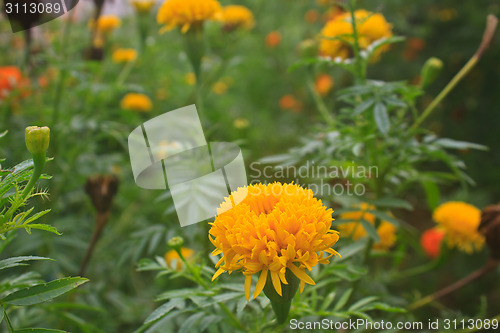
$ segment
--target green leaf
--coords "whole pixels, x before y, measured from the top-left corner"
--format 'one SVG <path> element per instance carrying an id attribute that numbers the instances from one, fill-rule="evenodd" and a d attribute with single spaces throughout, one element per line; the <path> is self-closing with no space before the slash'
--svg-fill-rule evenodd
<path id="1" fill-rule="evenodd" d="M 336 303 L 335 307 L 334 307 L 333 311 L 337 311 L 341 309 L 348 301 L 353 291 L 353 289 L 351 288 L 347 290 L 346 290 Z"/>
<path id="2" fill-rule="evenodd" d="M 378 218 L 384 221 L 386 221 L 394 225 L 395 226 L 399 227 L 400 223 L 400 221 L 395 218 L 387 213 L 375 210 L 370 210 L 369 212 L 376 216 Z"/>
<path id="3" fill-rule="evenodd" d="M 336 295 L 336 292 L 331 292 L 325 297 L 323 302 L 320 308 L 320 311 L 326 311 L 327 309 L 333 301 Z"/>
<path id="4" fill-rule="evenodd" d="M 400 199 L 388 197 L 384 197 L 370 202 L 372 204 L 376 206 L 376 207 L 393 208 L 403 208 L 409 210 L 413 210 L 413 208 L 411 204 L 407 201 Z"/>
<path id="5" fill-rule="evenodd" d="M 64 278 L 52 281 L 48 283 L 40 284 L 25 288 L 17 291 L 8 295 L 1 300 L 2 302 L 7 304 L 21 306 L 37 304 L 53 299 L 89 281 L 88 279 L 79 277 L 71 277 L 69 278 Z"/>
<path id="6" fill-rule="evenodd" d="M 174 298 L 176 299 L 171 299 L 169 302 L 165 303 L 158 308 L 149 315 L 145 321 L 145 324 L 147 324 L 155 321 L 163 317 L 169 313 L 169 312 L 175 308 L 181 309 L 184 308 L 185 304 L 184 300 L 180 298 Z"/>
<path id="7" fill-rule="evenodd" d="M 387 109 L 386 105 L 380 102 L 379 102 L 375 105 L 374 110 L 374 116 L 377 126 L 381 133 L 386 134 L 388 133 L 390 127 L 390 123 L 387 111 Z"/>
<path id="8" fill-rule="evenodd" d="M 185 288 L 187 289 L 183 289 L 168 291 L 157 296 L 156 301 L 160 301 L 175 298 L 187 298 L 190 296 L 206 296 L 206 297 L 215 295 L 213 291 L 208 291 L 200 289 L 195 289 Z"/>
<path id="9" fill-rule="evenodd" d="M 45 224 L 27 224 L 23 226 L 28 233 L 29 234 L 31 234 L 31 229 L 37 229 L 46 231 L 51 232 L 57 235 L 62 235 L 55 227 Z"/>
<path id="10" fill-rule="evenodd" d="M 3 320 L 5 315 L 5 311 L 3 307 L 0 306 L 0 324 L 1 324 Z"/>
<path id="11" fill-rule="evenodd" d="M 53 262 L 53 259 L 44 257 L 32 256 L 18 256 L 20 257 L 16 257 L 5 259 L 0 261 L 0 270 L 18 266 L 25 266 L 28 265 L 23 262 L 34 260 L 52 260 Z"/>
<path id="12" fill-rule="evenodd" d="M 380 239 L 378 235 L 377 231 L 374 225 L 373 225 L 369 222 L 363 219 L 360 220 L 360 221 L 363 227 L 369 236 L 370 237 L 375 241 L 373 242 L 380 242 Z"/>
<path id="13" fill-rule="evenodd" d="M 434 142 L 434 143 L 439 145 L 442 147 L 452 149 L 471 149 L 484 150 L 488 150 L 488 147 L 478 144 L 463 141 L 459 141 L 447 138 L 441 138 L 435 141 Z"/>
<path id="14" fill-rule="evenodd" d="M 355 311 L 359 309 L 360 309 L 364 308 L 362 307 L 378 299 L 378 297 L 374 296 L 370 296 L 372 297 L 367 297 L 360 300 L 356 302 L 349 307 L 348 311 Z"/>
<path id="15" fill-rule="evenodd" d="M 70 332 L 59 330 L 54 329 L 36 328 L 27 328 L 25 329 L 15 330 L 14 333 L 68 333 Z"/>
<path id="16" fill-rule="evenodd" d="M 206 317 L 206 313 L 202 311 L 203 312 L 199 312 L 192 315 L 184 321 L 180 328 L 179 327 L 178 333 L 187 333 L 191 332 L 196 331 L 195 326 L 205 315 Z"/>
<path id="17" fill-rule="evenodd" d="M 439 188 L 434 181 L 423 181 L 421 182 L 425 192 L 428 205 L 431 210 L 433 210 L 438 206 L 440 199 L 440 193 Z"/>
<path id="18" fill-rule="evenodd" d="M 353 115 L 358 115 L 369 109 L 375 102 L 375 98 L 371 98 L 366 100 L 360 104 L 356 106 L 353 112 Z"/>

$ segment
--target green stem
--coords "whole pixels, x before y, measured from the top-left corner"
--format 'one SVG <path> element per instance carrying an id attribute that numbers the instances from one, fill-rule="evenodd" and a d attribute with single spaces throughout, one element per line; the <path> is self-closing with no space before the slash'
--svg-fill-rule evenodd
<path id="1" fill-rule="evenodd" d="M 120 86 L 124 83 L 131 71 L 135 63 L 135 61 L 131 61 L 127 63 L 126 63 L 119 75 L 117 81 L 117 85 Z"/>
<path id="2" fill-rule="evenodd" d="M 236 327 L 243 331 L 247 331 L 246 329 L 241 322 L 234 314 L 224 303 L 221 302 L 217 304 L 221 307 L 221 308 L 229 317 L 232 320 Z"/>
<path id="3" fill-rule="evenodd" d="M 9 333 L 13 333 L 16 331 L 13 328 L 12 324 L 9 317 L 8 316 L 6 311 L 4 308 L 4 315 L 5 319 L 9 332 Z"/>
<path id="4" fill-rule="evenodd" d="M 356 0 L 350 0 L 349 5 L 350 12 L 351 16 L 351 22 L 353 30 L 353 37 L 354 41 L 353 45 L 353 49 L 356 61 L 357 80 L 362 84 L 366 82 L 366 67 L 360 53 L 359 39 L 359 35 L 357 29 L 357 24 L 355 16 Z"/>
<path id="5" fill-rule="evenodd" d="M 307 85 L 313 97 L 313 99 L 318 109 L 318 110 L 328 125 L 333 126 L 335 122 L 333 117 L 326 106 L 322 98 L 319 94 L 315 88 L 314 84 L 311 77 L 311 71 L 309 67 L 307 75 Z"/>

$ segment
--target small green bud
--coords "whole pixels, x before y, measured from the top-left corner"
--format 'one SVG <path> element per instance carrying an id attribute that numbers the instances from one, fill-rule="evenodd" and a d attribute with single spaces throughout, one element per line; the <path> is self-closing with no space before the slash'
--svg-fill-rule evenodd
<path id="1" fill-rule="evenodd" d="M 424 88 L 428 86 L 434 82 L 437 78 L 441 72 L 443 67 L 443 63 L 440 59 L 433 57 L 432 57 L 427 60 L 422 68 L 421 72 L 421 76 L 422 80 L 421 83 L 421 87 Z"/>
<path id="2" fill-rule="evenodd" d="M 44 127 L 30 126 L 25 129 L 25 139 L 27 148 L 30 153 L 34 155 L 47 153 L 46 152 L 49 146 L 50 138 L 50 130 L 48 127 Z"/>
<path id="3" fill-rule="evenodd" d="M 168 241 L 168 246 L 176 250 L 180 251 L 181 247 L 184 245 L 184 241 L 182 237 L 177 236 L 172 238 Z"/>

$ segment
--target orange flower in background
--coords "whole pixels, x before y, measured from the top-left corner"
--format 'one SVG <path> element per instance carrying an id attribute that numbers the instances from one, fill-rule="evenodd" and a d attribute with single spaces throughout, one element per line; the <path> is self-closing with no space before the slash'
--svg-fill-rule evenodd
<path id="1" fill-rule="evenodd" d="M 267 47 L 272 48 L 276 47 L 277 46 L 281 43 L 282 37 L 280 32 L 278 31 L 272 31 L 266 36 L 265 41 Z"/>
<path id="2" fill-rule="evenodd" d="M 323 18 L 323 21 L 327 22 L 336 18 L 341 15 L 345 13 L 345 12 L 342 7 L 338 6 L 331 6 L 323 15 L 322 20 Z"/>
<path id="3" fill-rule="evenodd" d="M 8 96 L 11 91 L 17 88 L 22 85 L 23 77 L 21 72 L 19 68 L 15 66 L 7 66 L 3 67 L 0 67 L 0 100 L 1 100 Z"/>
<path id="4" fill-rule="evenodd" d="M 445 232 L 447 245 L 451 248 L 455 247 L 462 251 L 469 253 L 481 250 L 485 241 L 484 236 L 478 232 L 478 227 L 480 223 L 481 215 L 481 211 L 472 205 L 462 202 L 455 202 L 451 201 L 443 204 L 436 208 L 433 214 L 433 218 Z"/>
<path id="5" fill-rule="evenodd" d="M 310 9 L 305 13 L 304 18 L 306 22 L 311 24 L 317 22 L 319 17 L 319 12 L 315 9 Z"/>
<path id="6" fill-rule="evenodd" d="M 121 102 L 122 109 L 127 110 L 139 112 L 150 112 L 153 106 L 151 99 L 147 96 L 143 94 L 135 93 L 129 93 L 124 96 Z"/>
<path id="7" fill-rule="evenodd" d="M 440 228 L 433 228 L 425 231 L 422 235 L 420 240 L 422 248 L 428 257 L 432 259 L 438 258 L 440 254 L 441 246 L 442 242 L 445 236 L 445 231 Z"/>
<path id="8" fill-rule="evenodd" d="M 321 37 L 319 52 L 321 56 L 325 56 L 333 58 L 339 57 L 345 59 L 352 57 L 352 48 L 351 44 L 354 42 L 352 21 L 350 13 L 345 13 L 336 17 L 327 23 L 321 32 Z M 384 38 L 388 38 L 392 36 L 392 25 L 387 22 L 382 14 L 369 12 L 365 10 L 356 10 L 354 14 L 357 27 L 359 47 L 363 50 L 367 49 L 374 42 Z M 386 45 L 377 49 L 373 56 L 373 60 L 377 60 L 381 53 L 387 50 L 390 46 Z"/>
<path id="9" fill-rule="evenodd" d="M 120 49 L 115 50 L 112 55 L 113 62 L 118 63 L 125 63 L 135 61 L 137 58 L 137 51 L 134 49 L 124 49 L 120 48 Z"/>
<path id="10" fill-rule="evenodd" d="M 108 34 L 121 26 L 121 21 L 117 16 L 113 15 L 104 15 L 99 17 L 96 27 L 99 32 L 104 34 Z M 91 25 L 93 25 L 92 22 Z"/>
<path id="11" fill-rule="evenodd" d="M 285 274 L 288 269 L 300 280 L 301 292 L 306 283 L 312 285 L 316 284 L 306 272 L 318 264 L 328 264 L 330 257 L 340 255 L 332 248 L 339 239 L 338 232 L 331 229 L 332 221 L 332 209 L 327 209 L 320 200 L 314 199 L 312 190 L 293 184 L 272 183 L 267 185 L 259 184 L 241 188 L 234 192 L 220 205 L 224 213 L 217 215 L 209 233 L 210 240 L 216 248 L 211 255 L 224 254 L 216 265 L 217 271 L 212 278 L 214 279 L 224 272 L 242 271 L 245 276 L 245 294 L 248 301 L 250 294 L 252 274 L 260 274 L 254 293 L 254 298 L 260 294 L 269 278 L 278 295 L 282 296 L 282 284 L 288 285 Z M 241 202 L 233 207 L 232 202 Z"/>
<path id="12" fill-rule="evenodd" d="M 279 100 L 279 107 L 283 110 L 289 110 L 297 113 L 301 111 L 302 107 L 302 103 L 292 95 L 289 94 L 284 96 Z"/>
<path id="13" fill-rule="evenodd" d="M 326 74 L 322 74 L 317 77 L 317 78 L 315 82 L 315 88 L 319 95 L 324 96 L 326 96 L 332 89 L 334 85 L 334 81 L 332 77 L 330 75 Z"/>
<path id="14" fill-rule="evenodd" d="M 247 8 L 243 6 L 237 5 L 229 5 L 224 7 L 217 15 L 218 20 L 224 24 L 224 30 L 231 31 L 240 28 L 249 30 L 253 28 L 255 24 L 253 13 Z"/>
<path id="15" fill-rule="evenodd" d="M 177 251 L 175 250 L 170 250 L 165 254 L 164 258 L 167 265 L 170 268 L 180 272 L 183 268 L 183 262 L 180 257 Z M 194 256 L 195 252 L 193 249 L 183 247 L 180 249 L 181 255 L 185 258 L 183 259 L 190 260 Z"/>
<path id="16" fill-rule="evenodd" d="M 221 11 L 221 7 L 218 1 L 214 0 L 169 0 L 162 3 L 157 16 L 157 23 L 166 25 L 160 32 L 171 30 L 176 27 L 180 28 L 182 33 L 186 33 L 191 27 L 201 27 L 205 21 L 216 19 L 216 15 Z"/>
<path id="17" fill-rule="evenodd" d="M 360 222 L 362 219 L 373 225 L 375 224 L 376 216 L 367 211 L 374 210 L 375 207 L 366 203 L 360 203 L 358 211 L 354 211 L 341 214 L 339 219 L 352 221 L 353 222 L 343 223 L 338 225 L 338 228 L 342 236 L 350 237 L 355 241 L 368 236 L 368 234 Z M 377 229 L 377 234 L 379 237 L 380 241 L 374 244 L 372 248 L 382 250 L 388 250 L 395 244 L 397 228 L 389 222 L 385 221 L 382 221 Z"/>

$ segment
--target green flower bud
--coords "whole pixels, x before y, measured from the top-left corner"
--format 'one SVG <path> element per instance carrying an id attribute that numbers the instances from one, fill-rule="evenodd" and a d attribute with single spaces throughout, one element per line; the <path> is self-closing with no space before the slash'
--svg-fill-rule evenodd
<path id="1" fill-rule="evenodd" d="M 30 126 L 25 129 L 25 137 L 26 145 L 28 150 L 32 155 L 45 154 L 49 146 L 50 138 L 50 130 L 48 127 L 44 127 Z"/>
<path id="2" fill-rule="evenodd" d="M 422 80 L 421 83 L 421 87 L 424 88 L 428 86 L 434 82 L 437 78 L 441 72 L 443 67 L 443 62 L 439 59 L 434 57 L 430 57 L 426 62 L 422 68 L 421 73 Z"/>
<path id="3" fill-rule="evenodd" d="M 172 238 L 168 241 L 167 245 L 175 250 L 180 251 L 181 247 L 184 245 L 184 241 L 182 237 L 177 236 Z"/>

